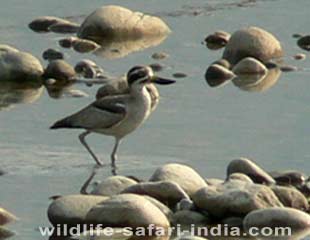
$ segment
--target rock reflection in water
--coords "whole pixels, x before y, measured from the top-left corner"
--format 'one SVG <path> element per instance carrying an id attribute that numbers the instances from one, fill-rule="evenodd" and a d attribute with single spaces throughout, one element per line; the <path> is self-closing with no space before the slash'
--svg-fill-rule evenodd
<path id="1" fill-rule="evenodd" d="M 167 36 L 163 35 L 165 36 L 153 36 L 133 38 L 121 38 L 97 39 L 96 42 L 100 44 L 100 48 L 94 51 L 94 54 L 101 57 L 109 59 L 113 59 L 125 57 L 126 56 L 133 52 L 144 50 L 144 49 L 156 46 L 163 42 L 166 38 Z"/>
<path id="2" fill-rule="evenodd" d="M 14 236 L 14 233 L 7 229 L 0 226 L 0 240 L 3 240 L 11 237 Z"/>
<path id="3" fill-rule="evenodd" d="M 39 82 L 27 82 L 23 83 L 4 81 L 5 82 L 1 82 L 0 89 L 0 111 L 6 109 L 8 109 L 14 106 L 15 104 L 32 103 L 38 100 L 42 94 L 44 88 L 43 88 L 41 83 Z"/>
<path id="4" fill-rule="evenodd" d="M 276 84 L 276 83 L 279 79 L 281 74 L 281 70 L 278 68 L 273 68 L 268 71 L 265 75 L 240 75 L 232 80 L 233 84 L 242 90 L 252 92 L 262 92 L 267 90 Z"/>

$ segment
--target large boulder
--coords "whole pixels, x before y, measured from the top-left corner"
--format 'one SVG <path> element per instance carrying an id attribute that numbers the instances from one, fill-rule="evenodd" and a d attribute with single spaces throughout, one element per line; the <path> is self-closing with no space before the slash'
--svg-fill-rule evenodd
<path id="1" fill-rule="evenodd" d="M 131 186 L 137 184 L 137 182 L 130 178 L 128 178 L 124 176 L 113 176 L 106 179 L 100 183 L 95 187 L 91 193 L 92 194 L 96 195 L 109 196 L 116 195 L 120 193 L 125 189 L 126 189 Z"/>
<path id="2" fill-rule="evenodd" d="M 88 213 L 86 217 L 87 223 L 92 224 L 99 224 L 103 227 L 130 227 L 134 228 L 141 227 L 146 227 L 152 224 L 158 227 L 166 228 L 170 226 L 169 222 L 167 218 L 161 210 L 152 203 L 145 197 L 133 194 L 122 194 L 113 196 L 109 199 L 100 203 L 92 208 Z"/>
<path id="3" fill-rule="evenodd" d="M 239 30 L 232 34 L 232 35 L 226 46 L 225 50 L 223 54 L 223 58 L 228 60 L 232 65 L 234 65 L 244 58 L 248 57 L 252 57 L 257 59 L 264 63 L 271 59 L 282 57 L 283 53 L 281 45 L 279 41 L 270 33 L 260 28 L 256 27 L 250 27 L 243 29 Z"/>
<path id="4" fill-rule="evenodd" d="M 236 180 L 231 180 L 222 185 L 214 186 L 209 186 L 201 189 L 194 194 L 193 200 L 196 206 L 201 209 L 208 212 L 208 213 L 217 218 L 222 219 L 226 217 L 237 216 L 244 216 L 250 212 L 259 209 L 274 207 L 281 207 L 283 206 L 272 190 L 268 187 L 263 185 L 248 183 L 244 181 Z"/>
<path id="5" fill-rule="evenodd" d="M 183 199 L 189 199 L 189 197 L 186 193 L 177 183 L 170 181 L 160 181 L 158 182 L 149 182 L 141 183 L 134 185 L 128 187 L 128 188 L 124 189 L 122 193 L 132 193 L 142 195 L 146 195 L 150 196 L 171 207 L 174 207 L 177 203 Z"/>
<path id="6" fill-rule="evenodd" d="M 135 38 L 143 36 L 152 36 L 165 35 L 171 32 L 169 28 L 160 18 L 147 15 L 140 12 L 135 12 L 120 6 L 110 5 L 101 7 L 96 10 L 87 17 L 82 24 L 78 32 L 78 37 L 83 38 L 95 40 L 102 39 L 117 37 L 126 37 Z"/>
<path id="7" fill-rule="evenodd" d="M 171 163 L 158 168 L 151 177 L 150 180 L 151 182 L 168 181 L 172 181 L 178 184 L 190 197 L 197 191 L 202 188 L 207 186 L 207 185 L 204 179 L 194 170 L 188 166 L 180 164 L 172 163 Z"/>
<path id="8" fill-rule="evenodd" d="M 232 174 L 235 173 L 242 173 L 250 177 L 255 183 L 274 184 L 275 184 L 275 180 L 266 172 L 251 160 L 246 158 L 240 158 L 234 160 L 230 162 L 227 168 L 227 177 Z"/>
<path id="9" fill-rule="evenodd" d="M 62 224 L 68 224 L 69 226 L 73 226 L 78 224 L 85 223 L 85 218 L 90 209 L 99 203 L 107 199 L 107 197 L 100 196 L 86 195 L 68 195 L 56 199 L 56 200 L 51 203 L 48 209 L 48 216 L 49 220 L 53 225 Z"/>
<path id="10" fill-rule="evenodd" d="M 290 208 L 268 208 L 266 209 L 262 209 L 254 211 L 248 214 L 245 218 L 243 222 L 244 229 L 247 231 L 251 228 L 255 227 L 260 229 L 266 227 L 270 228 L 281 227 L 291 228 L 291 231 L 295 230 L 308 229 L 310 228 L 310 215 L 299 210 Z"/>
<path id="11" fill-rule="evenodd" d="M 29 53 L 20 51 L 10 46 L 6 45 L 0 45 L 0 81 L 19 81 L 24 82 L 29 80 L 34 81 L 40 80 L 42 74 L 44 70 L 39 60 L 33 56 Z"/>

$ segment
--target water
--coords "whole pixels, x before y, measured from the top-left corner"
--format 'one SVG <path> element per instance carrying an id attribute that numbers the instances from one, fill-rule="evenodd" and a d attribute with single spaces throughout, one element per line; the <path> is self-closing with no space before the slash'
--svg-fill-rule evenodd
<path id="1" fill-rule="evenodd" d="M 236 3 L 245 2 L 236 0 L 208 1 L 199 0 L 191 1 L 135 0 L 123 2 L 125 1 L 105 1 L 104 4 L 119 4 L 126 7 L 161 16 L 173 30 L 172 34 L 159 46 L 133 53 L 123 58 L 111 60 L 88 54 L 81 55 L 69 50 L 64 50 L 67 60 L 72 64 L 83 58 L 91 58 L 112 75 L 121 75 L 134 65 L 154 63 L 151 57 L 152 53 L 163 51 L 171 56 L 162 62 L 167 68 L 160 74 L 169 77 L 176 72 L 188 73 L 188 78 L 180 79 L 174 87 L 160 87 L 162 98 L 157 109 L 143 126 L 125 139 L 120 148 L 119 155 L 120 174 L 134 175 L 147 179 L 158 166 L 170 162 L 177 162 L 189 164 L 205 177 L 224 177 L 227 164 L 234 158 L 242 156 L 249 157 L 268 170 L 295 169 L 309 174 L 310 161 L 308 132 L 310 112 L 308 88 L 309 82 L 309 61 L 297 62 L 289 57 L 302 51 L 296 46 L 296 40 L 291 37 L 293 33 L 307 33 L 310 2 L 306 0 L 291 1 L 287 0 L 252 1 L 239 7 Z M 93 100 L 97 87 L 90 88 L 80 84 L 73 87 L 88 92 L 90 97 L 51 99 L 42 87 L 33 103 L 19 104 L 0 111 L 0 140 L 1 168 L 9 173 L 1 178 L 0 187 L 3 192 L 0 197 L 1 205 L 15 213 L 21 220 L 9 228 L 18 234 L 11 239 L 29 239 L 40 238 L 39 232 L 35 230 L 40 225 L 49 226 L 45 211 L 50 203 L 48 199 L 51 195 L 76 193 L 91 171 L 93 161 L 79 143 L 77 136 L 80 132 L 71 130 L 51 131 L 47 129 L 54 121 L 79 109 Z M 301 67 L 302 71 L 291 73 L 282 73 L 280 80 L 272 87 L 264 92 L 250 92 L 242 91 L 231 83 L 219 88 L 210 88 L 206 83 L 203 76 L 207 66 L 215 60 L 221 57 L 222 51 L 211 51 L 201 44 L 206 35 L 217 30 L 224 30 L 230 32 L 249 25 L 259 26 L 275 34 L 280 40 L 286 53 L 286 62 Z M 40 58 L 43 51 L 51 47 L 57 48 L 57 40 L 63 36 L 55 34 L 36 34 L 27 29 L 27 24 L 38 16 L 48 15 L 71 18 L 76 21 L 81 22 L 84 16 L 103 4 L 100 0 L 89 1 L 73 0 L 62 1 L 18 0 L 2 1 L 0 12 L 0 42 L 27 51 Z M 108 162 L 113 143 L 113 138 L 94 135 L 89 137 L 89 142 L 98 155 Z M 100 180 L 110 175 L 109 170 L 102 170 L 95 179 Z"/>

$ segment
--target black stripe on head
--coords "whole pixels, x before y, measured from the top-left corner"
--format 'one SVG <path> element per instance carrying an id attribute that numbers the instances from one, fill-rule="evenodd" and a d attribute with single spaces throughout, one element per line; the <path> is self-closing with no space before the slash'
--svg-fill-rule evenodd
<path id="1" fill-rule="evenodd" d="M 149 74 L 147 68 L 144 66 L 135 66 L 128 71 L 127 76 L 128 85 L 132 85 L 135 81 L 139 80 L 139 79 L 147 77 Z"/>

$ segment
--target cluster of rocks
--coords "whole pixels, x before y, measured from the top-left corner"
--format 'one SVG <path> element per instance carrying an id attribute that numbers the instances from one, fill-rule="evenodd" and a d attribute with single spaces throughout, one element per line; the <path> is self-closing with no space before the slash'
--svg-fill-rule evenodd
<path id="1" fill-rule="evenodd" d="M 227 83 L 232 79 L 233 84 L 243 90 L 250 91 L 263 91 L 270 88 L 272 86 L 277 82 L 282 72 L 296 71 L 298 68 L 294 66 L 283 64 L 283 50 L 279 41 L 270 33 L 260 28 L 254 26 L 242 29 L 235 32 L 231 35 L 223 31 L 218 31 L 206 37 L 205 42 L 209 49 L 219 49 L 225 47 L 223 54 L 221 59 L 214 62 L 208 67 L 205 74 L 205 78 L 208 84 L 212 87 L 216 87 Z M 309 44 L 309 36 L 300 36 L 297 43 L 302 49 L 307 50 L 307 44 Z M 301 53 L 293 55 L 293 58 L 297 60 L 302 60 L 306 58 L 306 54 Z"/>
<path id="2" fill-rule="evenodd" d="M 12 232 L 4 228 L 3 227 L 3 226 L 8 224 L 17 220 L 17 217 L 8 211 L 0 207 L 0 239 L 4 239 L 13 236 L 11 235 L 15 235 Z"/>
<path id="3" fill-rule="evenodd" d="M 159 167 L 146 182 L 139 181 L 135 178 L 122 176 L 112 176 L 95 185 L 93 190 L 88 194 L 82 194 L 62 196 L 53 201 L 48 209 L 48 218 L 53 225 L 62 224 L 73 226 L 80 224 L 99 224 L 103 227 L 123 228 L 130 227 L 134 229 L 138 227 L 146 227 L 152 224 L 158 227 L 168 228 L 169 226 L 182 225 L 209 226 L 216 223 L 226 224 L 230 227 L 239 227 L 245 231 L 252 227 L 290 227 L 294 230 L 303 230 L 310 227 L 310 217 L 307 212 L 309 208 L 309 185 L 304 175 L 295 171 L 289 171 L 268 173 L 247 158 L 240 158 L 230 162 L 227 168 L 227 176 L 226 180 L 210 178 L 205 179 L 189 166 L 173 163 Z"/>

